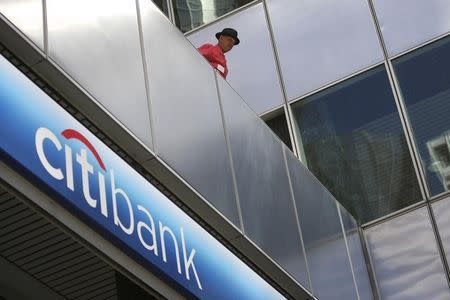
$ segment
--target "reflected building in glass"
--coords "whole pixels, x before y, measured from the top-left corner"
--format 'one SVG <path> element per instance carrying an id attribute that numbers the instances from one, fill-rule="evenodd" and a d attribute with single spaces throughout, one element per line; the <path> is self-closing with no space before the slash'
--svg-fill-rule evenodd
<path id="1" fill-rule="evenodd" d="M 213 21 L 219 17 L 234 10 L 239 7 L 252 1 L 250 0 L 168 0 L 172 2 L 173 11 L 175 18 L 175 23 L 182 32 L 187 32 L 204 24 Z M 160 2 L 159 6 L 163 8 L 167 6 L 167 3 Z"/>
<path id="2" fill-rule="evenodd" d="M 450 215 L 444 208 L 449 201 L 450 175 L 450 6 L 447 2 L 438 0 L 428 1 L 350 0 L 335 2 L 326 1 L 264 0 L 237 9 L 231 16 L 222 17 L 188 33 L 187 37 L 196 46 L 211 40 L 211 35 L 224 27 L 235 27 L 242 35 L 241 44 L 228 54 L 230 65 L 229 82 L 248 104 L 295 153 L 297 157 L 356 219 L 364 238 L 365 259 L 370 268 L 373 295 L 381 299 L 449 299 L 449 268 L 445 251 L 449 246 L 447 235 L 450 229 L 443 216 Z M 423 268 L 413 275 L 412 265 L 423 263 L 418 259 L 405 259 L 420 253 L 433 260 L 433 268 Z M 308 261 L 312 290 L 318 277 L 314 256 Z M 423 247 L 410 241 L 416 232 L 424 243 Z M 307 258 L 311 248 L 308 238 L 304 235 Z M 361 290 L 357 296 L 361 299 L 372 299 Z M 308 217 L 299 212 L 300 223 Z M 318 291 L 324 299 L 328 298 L 325 291 Z M 248 30 L 255 24 L 262 30 Z M 280 118 L 284 118 L 286 126 L 280 126 Z M 436 206 L 442 208 L 438 215 Z"/>

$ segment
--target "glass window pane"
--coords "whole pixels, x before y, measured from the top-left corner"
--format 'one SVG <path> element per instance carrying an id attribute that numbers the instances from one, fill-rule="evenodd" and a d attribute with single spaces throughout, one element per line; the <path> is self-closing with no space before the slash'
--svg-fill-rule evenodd
<path id="1" fill-rule="evenodd" d="M 284 111 L 283 110 L 280 114 L 270 118 L 265 121 L 266 123 L 272 130 L 288 148 L 292 151 L 292 146 L 288 129 L 286 117 L 284 113 Z"/>
<path id="2" fill-rule="evenodd" d="M 364 256 L 361 242 L 356 221 L 351 215 L 343 206 L 339 205 L 348 246 L 354 273 L 359 295 L 361 300 L 368 300 L 373 299 L 373 296 L 368 273 Z"/>
<path id="3" fill-rule="evenodd" d="M 77 82 L 99 101 L 103 106 L 149 147 L 153 147 L 150 125 L 149 108 L 146 92 L 135 1 L 111 0 L 47 0 L 48 45 L 49 56 Z"/>
<path id="4" fill-rule="evenodd" d="M 248 107 L 239 96 L 227 83 L 223 78 L 218 75 L 218 84 L 223 110 L 224 119 L 229 140 L 243 220 L 244 233 L 274 260 L 280 264 L 286 271 L 296 278 L 301 273 L 303 260 L 301 248 L 301 242 L 295 215 L 293 203 L 289 188 L 288 176 L 285 165 L 282 145 L 274 136 L 270 130 Z"/>
<path id="5" fill-rule="evenodd" d="M 358 219 L 364 223 L 409 205 L 421 199 L 421 195 L 404 134 L 384 66 L 379 67 L 353 78 L 293 105 L 293 111 L 308 167 L 342 204 Z"/>
<path id="6" fill-rule="evenodd" d="M 235 196 L 230 163 L 226 143 L 214 73 L 208 64 L 184 37 L 161 13 L 150 1 L 140 1 L 140 9 L 142 20 L 143 40 L 146 51 L 145 59 L 149 68 L 148 77 L 150 96 L 152 103 L 154 133 L 155 137 L 155 147 L 158 155 L 233 223 L 239 227 L 237 202 Z"/>
<path id="7" fill-rule="evenodd" d="M 450 71 L 450 39 L 447 38 L 411 53 L 394 61 L 394 65 L 400 85 L 401 90 L 413 130 L 415 138 L 426 175 L 429 188 L 433 195 L 450 190 Z"/>
<path id="8" fill-rule="evenodd" d="M 168 13 L 168 8 L 167 1 L 169 0 L 152 0 L 167 17 Z"/>
<path id="9" fill-rule="evenodd" d="M 377 16 L 389 54 L 392 56 L 436 37 L 449 31 L 450 29 L 450 1 L 446 0 L 384 0 L 374 0 L 373 2 L 376 10 Z"/>
<path id="10" fill-rule="evenodd" d="M 289 99 L 296 98 L 314 89 L 381 61 L 383 56 L 367 1 L 355 0 L 342 0 L 338 1 L 322 0 L 267 0 L 270 18 L 273 28 L 287 94 Z"/>
<path id="11" fill-rule="evenodd" d="M 225 14 L 238 8 L 252 1 L 253 0 L 172 0 L 175 13 L 175 19 L 177 27 L 183 32 L 189 31 L 204 24 L 206 24 Z"/>
<path id="12" fill-rule="evenodd" d="M 283 96 L 277 73 L 274 57 L 262 3 L 258 4 L 236 14 L 200 30 L 187 37 L 197 47 L 205 43 L 210 43 L 217 44 L 215 33 L 219 32 L 224 28 L 231 27 L 236 29 L 241 43 L 226 54 L 227 62 L 229 71 L 227 80 L 230 84 L 240 95 L 256 113 L 261 114 L 273 108 L 278 107 L 283 103 Z"/>
<path id="13" fill-rule="evenodd" d="M 26 35 L 42 50 L 44 50 L 43 23 L 43 15 L 42 0 L 2 0 L 0 3 L 0 13 L 4 16 L 22 32 Z"/>
<path id="14" fill-rule="evenodd" d="M 448 262 L 450 258 L 450 197 L 449 197 L 432 204 L 433 210 L 437 225 L 440 235 L 447 259 Z"/>
<path id="15" fill-rule="evenodd" d="M 398 300 L 421 299 L 450 299 L 450 292 L 428 215 L 427 209 L 424 207 L 369 229 L 365 232 L 379 290 L 381 299 Z"/>
<path id="16" fill-rule="evenodd" d="M 296 205 L 301 227 L 306 256 L 310 274 L 313 294 L 319 299 L 356 299 L 356 292 L 342 230 L 335 200 L 332 197 L 318 181 L 298 160 L 291 152 L 285 151 L 286 157 Z"/>

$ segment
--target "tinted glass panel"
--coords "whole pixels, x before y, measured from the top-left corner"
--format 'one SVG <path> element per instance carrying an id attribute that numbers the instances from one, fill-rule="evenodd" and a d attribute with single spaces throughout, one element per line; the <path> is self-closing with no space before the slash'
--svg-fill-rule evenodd
<path id="1" fill-rule="evenodd" d="M 172 0 L 175 13 L 176 26 L 180 28 L 182 32 L 186 32 L 204 24 L 208 23 L 225 14 L 243 5 L 252 1 L 253 0 Z"/>
<path id="2" fill-rule="evenodd" d="M 368 300 L 373 299 L 372 291 L 369 279 L 368 271 L 362 249 L 362 246 L 360 238 L 356 221 L 350 214 L 343 206 L 339 205 L 340 210 L 350 255 L 355 279 L 358 290 L 359 295 L 361 300 Z"/>
<path id="3" fill-rule="evenodd" d="M 168 8 L 167 1 L 169 0 L 151 0 L 161 9 L 159 10 L 163 11 L 166 16 L 168 15 Z"/>
<path id="4" fill-rule="evenodd" d="M 338 1 L 322 0 L 267 0 L 270 18 L 273 28 L 287 94 L 289 99 L 293 99 L 321 86 L 326 83 L 331 82 L 382 60 L 383 57 L 367 1 L 355 0 L 342 0 Z"/>
<path id="5" fill-rule="evenodd" d="M 215 33 L 219 32 L 224 28 L 229 27 L 236 28 L 241 43 L 230 51 L 226 53 L 227 63 L 229 71 L 227 80 L 231 85 L 242 97 L 255 112 L 260 114 L 281 105 L 283 101 L 283 96 L 278 77 L 267 25 L 262 4 L 257 4 L 236 14 L 200 30 L 194 33 L 187 38 L 197 47 L 205 43 L 210 43 L 217 44 Z"/>
<path id="6" fill-rule="evenodd" d="M 394 55 L 402 51 L 420 44 L 424 42 L 447 32 L 450 30 L 450 1 L 446 0 L 385 0 L 373 0 L 379 23 L 390 55 Z"/>
<path id="7" fill-rule="evenodd" d="M 429 218 L 426 208 L 422 208 L 372 228 L 366 231 L 368 245 L 372 260 L 381 299 L 398 300 L 421 299 L 450 299 L 450 291 L 446 279 Z"/>
<path id="8" fill-rule="evenodd" d="M 49 56 L 97 100 L 124 125 L 148 146 L 152 148 L 152 142 L 149 114 L 149 106 L 146 93 L 135 1 L 131 0 L 47 0 L 48 43 Z"/>
<path id="9" fill-rule="evenodd" d="M 285 151 L 296 207 L 300 222 L 305 250 L 307 260 L 310 274 L 313 294 L 319 299 L 356 299 L 356 291 L 352 275 L 343 233 L 335 201 L 332 197 L 318 181 L 298 160 L 291 152 Z"/>
<path id="10" fill-rule="evenodd" d="M 248 107 L 235 91 L 221 77 L 217 75 L 225 123 L 231 150 L 244 227 L 244 233 L 272 258 L 276 261 L 295 278 L 301 273 L 303 259 L 301 255 L 301 241 L 294 210 L 294 206 L 289 188 L 288 176 L 284 160 L 282 144 L 278 141 L 270 130 Z"/>
<path id="11" fill-rule="evenodd" d="M 197 52 L 178 29 L 172 25 L 152 3 L 148 1 L 140 0 L 140 8 L 142 20 L 143 40 L 146 51 L 145 59 L 147 63 L 149 75 L 148 79 L 153 111 L 153 119 L 156 153 L 234 224 L 239 227 L 237 207 L 232 178 L 230 161 L 228 155 L 214 74 L 208 63 L 199 56 Z"/>
<path id="12" fill-rule="evenodd" d="M 380 67 L 308 98 L 294 105 L 293 110 L 298 127 L 308 167 L 331 192 L 357 219 L 366 222 L 411 204 L 421 199 L 417 180 L 387 76 L 384 68 Z"/>
<path id="13" fill-rule="evenodd" d="M 450 71 L 450 39 L 445 39 L 393 61 L 400 84 L 401 91 L 405 102 L 422 162 L 422 166 L 425 171 L 429 188 L 432 194 L 436 194 L 450 190 Z"/>

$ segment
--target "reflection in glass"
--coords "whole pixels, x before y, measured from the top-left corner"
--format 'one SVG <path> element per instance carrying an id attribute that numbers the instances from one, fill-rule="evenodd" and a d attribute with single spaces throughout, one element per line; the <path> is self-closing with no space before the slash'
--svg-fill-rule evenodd
<path id="1" fill-rule="evenodd" d="M 384 67 L 379 67 L 310 97 L 292 106 L 308 167 L 336 198 L 360 221 L 366 222 L 407 206 L 421 199 L 419 187 L 388 79 Z"/>
<path id="2" fill-rule="evenodd" d="M 436 222 L 441 239 L 443 247 L 445 251 L 445 254 L 447 258 L 447 261 L 450 261 L 450 197 L 439 201 L 432 204 L 432 206 Z"/>
<path id="3" fill-rule="evenodd" d="M 311 281 L 313 294 L 319 299 L 356 299 L 357 296 L 344 239 L 344 237 L 335 201 L 329 193 L 325 189 L 299 161 L 291 152 L 286 150 L 285 153 L 295 201 L 299 219 Z"/>
<path id="4" fill-rule="evenodd" d="M 426 206 L 371 228 L 365 231 L 369 250 L 381 299 L 399 300 L 420 299 L 450 299 L 450 292 L 432 228 Z"/>
<path id="5" fill-rule="evenodd" d="M 369 278 L 368 271 L 363 253 L 361 241 L 356 221 L 344 207 L 340 205 L 338 205 L 341 213 L 342 221 L 347 241 L 349 252 L 351 258 L 351 262 L 353 267 L 354 276 L 358 290 L 359 296 L 361 300 L 368 300 L 373 299 L 373 296 Z"/>
<path id="6" fill-rule="evenodd" d="M 175 12 L 175 18 L 176 24 L 182 32 L 186 32 L 202 25 L 208 23 L 225 14 L 241 6 L 250 2 L 252 0 L 173 0 L 173 5 Z"/>
<path id="7" fill-rule="evenodd" d="M 404 56 L 394 61 L 394 65 L 415 138 L 426 175 L 429 188 L 433 195 L 450 190 L 450 71 L 450 39 L 447 38 Z"/>
<path id="8" fill-rule="evenodd" d="M 282 145 L 274 136 L 260 118 L 255 115 L 221 76 L 217 76 L 219 90 L 223 111 L 224 121 L 229 142 L 236 179 L 236 185 L 240 201 L 244 233 L 257 245 L 296 279 L 303 274 L 304 266 L 304 260 L 301 245 L 300 233 L 298 229 L 292 200 L 289 188 L 288 175 L 286 171 Z"/>
<path id="9" fill-rule="evenodd" d="M 48 37 L 48 56 L 54 61 L 79 84 L 85 89 L 124 125 L 148 146 L 152 148 L 153 144 L 150 125 L 149 106 L 146 92 L 139 33 L 136 11 L 136 5 L 135 1 L 107 0 L 46 0 Z M 153 6 L 152 2 L 146 1 Z"/>
<path id="10" fill-rule="evenodd" d="M 231 171 L 231 166 L 228 157 L 224 131 L 219 104 L 214 74 L 209 65 L 197 52 L 176 27 L 170 25 L 169 21 L 152 5 L 146 1 L 140 1 L 140 8 L 142 23 L 143 40 L 146 51 L 145 59 L 149 69 L 148 77 L 150 96 L 152 101 L 153 131 L 156 142 L 157 154 L 193 187 L 230 220 L 235 224 L 239 224 Z"/>

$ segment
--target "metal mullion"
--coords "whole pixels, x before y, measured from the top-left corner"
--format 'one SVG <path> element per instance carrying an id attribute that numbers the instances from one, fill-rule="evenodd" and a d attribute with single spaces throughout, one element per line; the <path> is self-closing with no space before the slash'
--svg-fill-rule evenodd
<path id="1" fill-rule="evenodd" d="M 283 97 L 283 105 L 288 128 L 289 135 L 291 140 L 292 147 L 292 151 L 299 159 L 298 144 L 297 137 L 294 133 L 294 125 L 292 112 L 289 103 L 283 77 L 280 61 L 276 44 L 272 24 L 270 18 L 269 12 L 266 1 L 262 1 L 266 23 L 268 28 L 269 35 L 269 39 L 272 47 L 273 55 L 275 61 L 276 71 Z"/>
<path id="2" fill-rule="evenodd" d="M 449 266 L 444 247 L 443 246 L 442 240 L 439 232 L 437 224 L 431 205 L 428 201 L 426 206 L 428 211 L 428 212 L 434 235 L 438 249 L 445 273 L 447 281 L 447 285 L 448 285 L 450 289 L 450 270 Z"/>
<path id="3" fill-rule="evenodd" d="M 141 0 L 135 0 L 136 8 L 137 18 L 139 37 L 140 47 L 142 59 L 143 72 L 145 88 L 146 93 L 147 107 L 148 112 L 150 129 L 151 139 L 152 144 L 154 153 L 157 153 L 155 133 L 153 115 L 153 106 L 152 99 L 150 96 L 149 70 L 149 68 L 146 57 L 145 41 L 143 28 L 142 21 L 142 16 L 140 4 Z"/>
<path id="4" fill-rule="evenodd" d="M 373 263 L 367 243 L 366 237 L 361 227 L 358 227 L 358 230 L 364 258 L 366 263 L 366 266 L 368 270 L 369 280 L 371 285 L 372 291 L 372 293 L 376 300 L 380 300 L 381 298 L 375 271 Z"/>
<path id="5" fill-rule="evenodd" d="M 389 58 L 392 60 L 394 60 L 409 53 L 414 52 L 414 51 L 427 46 L 437 41 L 445 38 L 449 36 L 450 36 L 450 31 L 449 31 L 445 33 L 426 41 L 420 44 L 402 51 L 397 54 L 396 54 Z"/>
<path id="6" fill-rule="evenodd" d="M 382 32 L 380 26 L 372 0 L 367 0 L 372 16 L 374 24 L 375 25 L 378 37 L 383 53 L 385 60 L 385 65 L 393 94 L 398 111 L 403 130 L 405 135 L 407 144 L 412 160 L 413 164 L 419 183 L 419 187 L 422 195 L 422 199 L 428 199 L 430 194 L 422 166 L 419 154 L 408 115 L 406 108 L 392 63 L 389 59 L 389 56 L 387 48 L 383 38 Z"/>
<path id="7" fill-rule="evenodd" d="M 353 264 L 351 257 L 350 250 L 348 245 L 348 241 L 346 235 L 346 231 L 343 224 L 341 209 L 340 210 L 339 202 L 335 199 L 335 203 L 337 210 L 338 214 L 342 232 L 344 238 L 344 242 L 346 247 L 348 262 L 349 260 L 350 269 L 352 276 L 356 293 L 357 295 L 358 300 L 360 300 L 360 297 L 358 287 L 356 282 L 356 278 L 354 273 Z"/>
<path id="8" fill-rule="evenodd" d="M 168 17 L 170 22 L 175 26 L 176 26 L 175 14 L 174 7 L 172 1 L 173 0 L 165 0 L 167 5 L 168 13 Z"/>
<path id="9" fill-rule="evenodd" d="M 304 94 L 289 101 L 290 105 L 300 102 L 309 97 L 313 95 L 328 89 L 348 80 L 353 78 L 368 71 L 376 68 L 384 64 L 384 60 L 383 60 L 376 63 L 359 70 L 355 72 L 328 83 L 318 88 L 312 90 Z"/>
<path id="10" fill-rule="evenodd" d="M 47 0 L 42 0 L 42 7 L 43 27 L 43 34 L 44 50 L 45 58 L 47 58 L 49 54 L 48 55 L 49 50 L 48 35 L 48 23 L 47 4 Z"/>
<path id="11" fill-rule="evenodd" d="M 450 197 L 450 192 L 448 191 L 432 196 L 429 201 L 430 203 L 434 203 L 447 198 L 448 197 Z"/>
<path id="12" fill-rule="evenodd" d="M 365 230 L 376 226 L 389 221 L 403 215 L 415 210 L 421 208 L 426 205 L 426 200 L 422 200 L 411 205 L 381 217 L 371 221 L 365 223 L 359 226 L 364 230 Z"/>
<path id="13" fill-rule="evenodd" d="M 241 203 L 237 181 L 236 174 L 231 146 L 231 144 L 226 121 L 225 114 L 223 106 L 222 99 L 218 82 L 217 74 L 214 70 L 214 75 L 213 73 L 218 99 L 217 97 L 223 127 L 223 131 L 226 145 L 231 172 L 233 184 L 233 190 L 235 194 L 235 198 L 237 207 L 237 211 L 239 220 L 239 223 L 242 234 L 245 234 L 245 230 L 242 210 Z"/>
<path id="14" fill-rule="evenodd" d="M 293 204 L 294 211 L 299 234 L 301 245 L 302 248 L 305 261 L 305 265 L 308 278 L 309 288 L 312 295 L 314 295 L 313 287 L 310 273 L 309 269 L 308 260 L 306 253 L 306 249 L 304 245 L 304 243 L 300 220 L 294 194 L 292 182 L 290 172 L 289 166 L 287 162 L 286 152 L 287 150 L 285 146 L 283 146 L 283 156 L 288 179 L 288 182 L 291 196 Z"/>
<path id="15" fill-rule="evenodd" d="M 386 64 L 387 64 L 389 79 L 391 82 L 393 89 L 395 93 L 393 98 L 396 98 L 396 103 L 399 111 L 402 124 L 407 140 L 409 150 L 413 160 L 413 165 L 415 169 L 423 199 L 430 199 L 430 193 L 427 182 L 417 145 L 407 111 L 398 81 L 392 63 L 392 61 L 388 59 Z"/>

